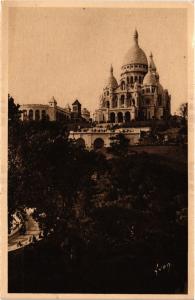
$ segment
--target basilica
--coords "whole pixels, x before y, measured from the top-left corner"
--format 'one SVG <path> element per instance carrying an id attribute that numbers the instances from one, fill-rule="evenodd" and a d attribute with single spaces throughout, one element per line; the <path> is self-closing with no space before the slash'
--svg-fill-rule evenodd
<path id="1" fill-rule="evenodd" d="M 120 81 L 118 83 L 113 73 L 113 68 L 111 65 L 109 76 L 103 89 L 103 92 L 100 97 L 100 102 L 99 109 L 95 111 L 95 121 L 98 123 L 124 123 L 129 122 L 132 120 L 166 120 L 170 114 L 170 105 L 171 97 L 169 94 L 167 89 L 164 89 L 160 83 L 159 76 L 154 62 L 152 52 L 150 55 L 148 59 L 147 59 L 146 55 L 139 45 L 138 40 L 138 33 L 135 29 L 132 40 L 132 45 L 125 55 L 121 70 Z"/>

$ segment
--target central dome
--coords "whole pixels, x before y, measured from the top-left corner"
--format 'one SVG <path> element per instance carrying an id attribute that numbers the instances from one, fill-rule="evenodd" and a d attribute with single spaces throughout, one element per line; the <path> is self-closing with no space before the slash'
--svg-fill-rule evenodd
<path id="1" fill-rule="evenodd" d="M 148 65 L 148 63 L 147 58 L 143 50 L 139 47 L 138 40 L 138 33 L 136 29 L 135 32 L 133 36 L 133 45 L 128 51 L 125 56 L 123 61 L 123 65 L 135 64 L 139 64 Z"/>

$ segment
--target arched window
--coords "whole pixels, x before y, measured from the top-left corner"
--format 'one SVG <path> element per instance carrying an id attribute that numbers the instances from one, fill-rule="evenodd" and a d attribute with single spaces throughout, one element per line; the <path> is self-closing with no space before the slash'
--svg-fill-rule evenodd
<path id="1" fill-rule="evenodd" d="M 112 106 L 113 108 L 117 107 L 117 98 L 116 96 L 113 100 L 112 98 Z"/>
<path id="2" fill-rule="evenodd" d="M 120 102 L 120 107 L 124 107 L 124 102 L 125 96 L 123 95 L 121 95 Z"/>
<path id="3" fill-rule="evenodd" d="M 111 123 L 115 123 L 115 113 L 113 112 L 111 113 L 110 114 L 110 121 Z"/>
<path id="4" fill-rule="evenodd" d="M 129 77 L 127 77 L 127 84 L 129 84 Z"/>
<path id="5" fill-rule="evenodd" d="M 38 121 L 40 120 L 40 112 L 41 111 L 37 110 L 35 112 L 35 120 Z"/>
<path id="6" fill-rule="evenodd" d="M 143 82 L 142 81 L 142 77 L 140 75 L 139 77 L 139 83 Z"/>
<path id="7" fill-rule="evenodd" d="M 106 107 L 109 108 L 110 106 L 110 102 L 108 100 L 106 103 Z"/>
<path id="8" fill-rule="evenodd" d="M 147 98 L 146 101 L 146 105 L 150 105 L 150 99 Z"/>
<path id="9" fill-rule="evenodd" d="M 121 89 L 124 90 L 125 88 L 125 82 L 123 80 L 121 83 Z"/>
<path id="10" fill-rule="evenodd" d="M 125 112 L 125 122 L 130 122 L 130 112 L 126 111 L 128 112 Z"/>
<path id="11" fill-rule="evenodd" d="M 133 84 L 133 76 L 131 76 L 130 81 L 131 84 Z"/>
<path id="12" fill-rule="evenodd" d="M 130 102 L 131 94 L 129 93 L 127 93 L 126 106 L 128 107 L 132 104 L 130 103 L 131 101 Z"/>
<path id="13" fill-rule="evenodd" d="M 161 106 L 162 106 L 162 99 L 160 94 L 158 101 L 158 105 Z"/>
<path id="14" fill-rule="evenodd" d="M 107 91 L 107 96 L 109 96 L 109 91 Z"/>
<path id="15" fill-rule="evenodd" d="M 46 111 L 44 110 L 42 110 L 42 117 L 41 115 L 42 120 L 46 120 Z"/>
<path id="16" fill-rule="evenodd" d="M 29 120 L 33 120 L 33 110 L 31 108 L 29 111 Z"/>
<path id="17" fill-rule="evenodd" d="M 118 123 L 122 123 L 123 121 L 123 116 L 122 112 L 118 112 L 117 116 L 118 118 Z"/>
<path id="18" fill-rule="evenodd" d="M 95 151 L 97 149 L 99 149 L 104 147 L 104 140 L 100 138 L 96 138 L 98 139 L 95 139 L 94 143 L 94 147 Z"/>
<path id="19" fill-rule="evenodd" d="M 82 138 L 80 138 L 76 140 L 76 146 L 80 148 L 85 148 L 85 140 Z"/>
<path id="20" fill-rule="evenodd" d="M 135 83 L 137 80 L 137 76 L 135 76 Z"/>

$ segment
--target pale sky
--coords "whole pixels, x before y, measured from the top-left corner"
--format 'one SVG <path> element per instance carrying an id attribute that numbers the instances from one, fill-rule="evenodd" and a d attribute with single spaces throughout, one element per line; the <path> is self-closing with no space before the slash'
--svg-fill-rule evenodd
<path id="1" fill-rule="evenodd" d="M 23 8 L 9 8 L 8 69 L 8 88 L 9 92 L 19 104 L 33 103 L 47 104 L 53 95 L 56 99 L 59 106 L 64 107 L 67 103 L 71 105 L 76 98 L 80 101 L 83 107 L 87 107 L 91 112 L 98 108 L 99 98 L 108 76 L 111 62 L 114 69 L 114 75 L 119 82 L 122 62 L 126 52 L 131 46 L 134 29 L 137 28 L 139 36 L 139 44 L 148 57 L 151 51 L 160 76 L 160 81 L 164 88 L 168 89 L 172 97 L 171 104 L 172 114 L 176 111 L 181 103 L 187 101 L 187 12 L 185 8 L 149 8 L 47 8 Z"/>

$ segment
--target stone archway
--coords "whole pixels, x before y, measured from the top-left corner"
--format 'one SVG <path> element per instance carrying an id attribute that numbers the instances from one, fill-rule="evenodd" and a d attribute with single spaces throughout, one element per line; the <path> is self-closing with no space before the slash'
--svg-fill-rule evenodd
<path id="1" fill-rule="evenodd" d="M 31 108 L 29 111 L 29 120 L 33 120 L 33 115 L 34 117 L 33 113 L 33 110 Z"/>
<path id="2" fill-rule="evenodd" d="M 28 119 L 28 115 L 27 110 L 23 110 L 23 119 L 24 121 Z"/>
<path id="3" fill-rule="evenodd" d="M 42 120 L 46 120 L 46 111 L 44 110 L 42 110 L 41 114 L 41 118 Z"/>
<path id="4" fill-rule="evenodd" d="M 35 120 L 38 121 L 40 120 L 40 112 L 41 111 L 37 110 L 35 112 Z"/>
<path id="5" fill-rule="evenodd" d="M 95 150 L 100 149 L 104 147 L 104 140 L 101 138 L 96 138 L 94 142 L 94 148 Z"/>
<path id="6" fill-rule="evenodd" d="M 125 113 L 125 122 L 130 122 L 131 116 L 130 117 L 130 112 L 128 111 L 126 112 Z"/>
<path id="7" fill-rule="evenodd" d="M 118 123 L 122 123 L 123 121 L 123 116 L 122 112 L 118 112 L 117 116 L 118 118 Z"/>
<path id="8" fill-rule="evenodd" d="M 110 114 L 110 121 L 111 123 L 115 123 L 115 114 L 116 113 L 112 112 Z"/>
<path id="9" fill-rule="evenodd" d="M 76 140 L 76 145 L 79 147 L 85 148 L 85 140 L 82 138 L 80 138 Z"/>

